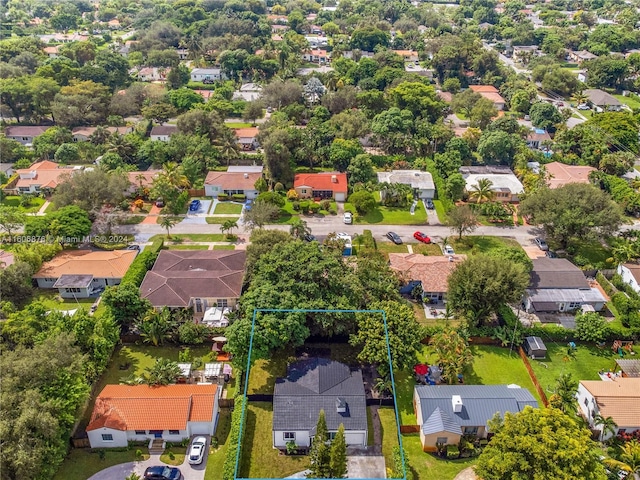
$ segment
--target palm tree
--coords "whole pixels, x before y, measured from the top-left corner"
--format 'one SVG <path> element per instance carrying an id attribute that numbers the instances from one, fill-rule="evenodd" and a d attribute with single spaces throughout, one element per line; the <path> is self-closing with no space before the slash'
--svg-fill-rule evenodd
<path id="1" fill-rule="evenodd" d="M 381 376 L 377 378 L 374 385 L 374 389 L 378 392 L 381 406 L 382 402 L 384 392 L 391 392 L 393 387 L 390 377 L 386 376 Z"/>
<path id="2" fill-rule="evenodd" d="M 617 265 L 622 263 L 626 263 L 638 257 L 638 253 L 636 249 L 634 244 L 629 242 L 630 241 L 626 241 L 621 243 L 612 249 L 612 257 L 608 258 L 607 262 Z"/>
<path id="3" fill-rule="evenodd" d="M 578 382 L 573 379 L 571 373 L 567 374 L 563 374 L 556 380 L 555 392 L 550 401 L 551 405 L 559 409 L 565 413 L 576 413 L 577 409 L 576 395 L 578 386 Z"/>
<path id="4" fill-rule="evenodd" d="M 232 231 L 232 230 L 239 227 L 238 226 L 237 221 L 233 219 L 229 219 L 224 221 L 221 225 L 220 229 L 222 233 L 226 233 L 228 232 L 230 236 Z"/>
<path id="5" fill-rule="evenodd" d="M 495 193 L 492 189 L 494 183 L 490 180 L 485 178 L 479 178 L 475 186 L 474 184 L 471 188 L 470 197 L 475 199 L 477 204 L 487 201 L 491 201 L 495 197 Z"/>
<path id="6" fill-rule="evenodd" d="M 606 417 L 606 418 L 599 414 L 598 414 L 593 418 L 594 425 L 598 425 L 601 427 L 601 431 L 600 438 L 602 439 L 607 436 L 608 432 L 611 436 L 615 435 L 617 429 L 617 425 L 611 416 Z"/>
<path id="7" fill-rule="evenodd" d="M 170 233 L 170 229 L 177 224 L 177 222 L 173 217 L 169 216 L 164 216 L 161 221 L 160 225 L 167 230 L 167 238 L 169 239 L 171 238 Z"/>
<path id="8" fill-rule="evenodd" d="M 162 175 L 168 180 L 169 184 L 178 189 L 187 188 L 191 185 L 188 179 L 184 174 L 181 166 L 180 166 L 175 162 L 168 162 L 163 165 L 163 171 Z"/>
<path id="9" fill-rule="evenodd" d="M 640 473 L 640 441 L 634 439 L 627 442 L 622 448 L 622 452 L 620 456 L 620 460 L 634 473 Z"/>
<path id="10" fill-rule="evenodd" d="M 171 317 L 171 313 L 169 309 L 165 307 L 160 312 L 153 310 L 146 314 L 142 320 L 137 323 L 137 327 L 144 342 L 153 344 L 155 346 L 161 345 L 163 341 L 169 338 L 172 330 L 175 325 Z"/>
<path id="11" fill-rule="evenodd" d="M 290 233 L 294 238 L 298 239 L 302 239 L 306 235 L 310 233 L 310 231 L 305 221 L 299 218 L 295 218 L 292 222 L 290 226 Z"/>
<path id="12" fill-rule="evenodd" d="M 588 100 L 588 96 L 581 91 L 580 91 L 571 96 L 571 100 L 577 104 L 583 104 L 587 102 Z"/>
<path id="13" fill-rule="evenodd" d="M 147 368 L 147 375 L 146 380 L 149 385 L 168 385 L 175 382 L 177 378 L 181 375 L 181 370 L 178 363 L 165 358 L 158 358 L 152 367 Z"/>
<path id="14" fill-rule="evenodd" d="M 93 133 L 89 137 L 91 143 L 95 145 L 100 145 L 105 143 L 111 134 L 105 127 L 101 126 L 97 126 Z"/>

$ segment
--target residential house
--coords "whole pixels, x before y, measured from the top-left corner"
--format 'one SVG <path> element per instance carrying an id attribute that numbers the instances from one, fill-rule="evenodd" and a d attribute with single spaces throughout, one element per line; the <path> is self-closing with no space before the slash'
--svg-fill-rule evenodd
<path id="1" fill-rule="evenodd" d="M 589 174 L 597 169 L 589 166 L 568 165 L 558 162 L 552 162 L 545 165 L 544 166 L 548 175 L 547 184 L 552 189 L 558 188 L 570 183 L 589 183 Z"/>
<path id="2" fill-rule="evenodd" d="M 8 126 L 4 128 L 4 133 L 7 138 L 15 140 L 25 146 L 32 146 L 34 139 L 42 134 L 50 128 L 50 126 Z"/>
<path id="3" fill-rule="evenodd" d="M 574 311 L 585 305 L 590 305 L 596 311 L 601 311 L 607 300 L 597 288 L 590 285 L 582 271 L 566 259 L 542 257 L 532 260 L 533 268 L 530 274 L 530 281 L 523 300 L 524 307 L 527 312 L 567 312 Z"/>
<path id="4" fill-rule="evenodd" d="M 14 172 L 14 164 L 12 163 L 0 163 L 0 172 L 8 177 L 12 176 Z"/>
<path id="5" fill-rule="evenodd" d="M 623 377 L 640 378 L 640 359 L 616 359 L 616 373 L 618 373 Z"/>
<path id="6" fill-rule="evenodd" d="M 46 160 L 32 164 L 29 168 L 15 170 L 19 177 L 14 187 L 18 194 L 27 193 L 32 194 L 47 193 L 53 191 L 64 179 L 65 175 L 70 175 L 77 171 L 82 170 L 82 166 L 68 167 L 61 166 L 57 163 Z"/>
<path id="7" fill-rule="evenodd" d="M 233 95 L 232 100 L 243 100 L 247 102 L 251 102 L 257 100 L 260 96 L 263 88 L 259 85 L 254 83 L 248 83 L 242 85 L 239 90 L 235 91 Z"/>
<path id="8" fill-rule="evenodd" d="M 513 60 L 526 65 L 535 57 L 541 55 L 542 53 L 536 45 L 531 45 L 527 46 L 513 46 Z"/>
<path id="9" fill-rule="evenodd" d="M 97 397 L 90 421 L 86 429 L 91 448 L 102 448 L 127 447 L 131 441 L 148 441 L 159 439 L 170 442 L 179 443 L 195 435 L 213 435 L 216 428 L 221 390 L 214 384 L 176 384 L 161 386 L 137 385 L 107 385 Z"/>
<path id="10" fill-rule="evenodd" d="M 15 263 L 15 258 L 13 253 L 2 250 L 0 250 L 0 270 L 5 268 Z"/>
<path id="11" fill-rule="evenodd" d="M 543 142 L 550 142 L 551 138 L 549 134 L 544 129 L 534 128 L 528 132 L 526 140 L 528 147 L 534 149 L 541 149 Z"/>
<path id="12" fill-rule="evenodd" d="M 333 199 L 339 202 L 346 201 L 348 190 L 347 177 L 346 173 L 334 172 L 322 172 L 324 173 L 301 174 L 296 174 L 294 178 L 294 187 L 300 198 L 306 198 Z"/>
<path id="13" fill-rule="evenodd" d="M 581 413 L 593 429 L 599 429 L 594 420 L 597 414 L 605 418 L 610 417 L 614 420 L 616 426 L 614 434 L 601 435 L 601 441 L 617 435 L 634 432 L 640 430 L 640 377 L 628 377 L 614 376 L 610 379 L 589 381 L 581 380 L 578 386 L 577 398 Z"/>
<path id="14" fill-rule="evenodd" d="M 598 89 L 587 89 L 582 92 L 588 97 L 588 102 L 594 106 L 598 112 L 605 111 L 619 111 L 622 107 L 622 103 L 616 98 L 608 93 Z"/>
<path id="15" fill-rule="evenodd" d="M 286 25 L 281 25 L 273 24 L 275 25 L 271 25 L 271 32 L 274 33 L 278 34 L 283 35 L 290 29 L 290 27 Z"/>
<path id="16" fill-rule="evenodd" d="M 598 56 L 593 54 L 586 50 L 580 51 L 569 51 L 569 58 L 577 64 L 581 64 L 585 61 L 592 60 L 598 58 Z"/>
<path id="17" fill-rule="evenodd" d="M 144 189 L 151 189 L 153 182 L 162 171 L 163 170 L 148 170 L 146 171 L 139 171 L 127 172 L 127 176 L 130 183 L 130 187 L 126 190 L 128 194 L 133 194 L 141 188 Z"/>
<path id="18" fill-rule="evenodd" d="M 402 57 L 405 62 L 418 62 L 419 60 L 418 52 L 417 51 L 409 50 L 393 50 L 393 52 Z"/>
<path id="19" fill-rule="evenodd" d="M 416 63 L 405 63 L 405 71 L 410 73 L 414 73 L 418 75 L 422 76 L 426 78 L 433 79 L 434 75 L 434 69 L 430 68 L 424 67 Z"/>
<path id="20" fill-rule="evenodd" d="M 505 110 L 506 101 L 499 93 L 497 89 L 491 85 L 472 85 L 468 87 L 473 91 L 493 102 L 496 109 L 500 111 Z"/>
<path id="21" fill-rule="evenodd" d="M 632 263 L 626 263 L 620 264 L 617 268 L 617 273 L 621 276 L 623 281 L 627 284 L 636 292 L 640 294 L 640 265 Z"/>
<path id="22" fill-rule="evenodd" d="M 486 439 L 488 432 L 488 422 L 498 412 L 503 418 L 506 413 L 518 413 L 528 406 L 538 408 L 538 403 L 529 391 L 516 385 L 424 385 L 414 386 L 414 396 L 413 400 L 423 451 L 431 452 L 437 450 L 437 445 L 457 445 L 464 434 Z"/>
<path id="23" fill-rule="evenodd" d="M 55 46 L 48 46 L 43 48 L 43 52 L 50 58 L 57 58 L 59 55 L 59 45 Z"/>
<path id="24" fill-rule="evenodd" d="M 36 35 L 43 43 L 65 43 L 80 42 L 87 41 L 90 35 L 76 32 L 75 33 L 65 34 L 60 33 L 50 34 Z"/>
<path id="25" fill-rule="evenodd" d="M 396 273 L 403 283 L 400 292 L 404 294 L 411 294 L 414 288 L 419 285 L 422 289 L 422 298 L 432 303 L 445 302 L 448 288 L 448 278 L 458 265 L 466 259 L 466 255 L 440 256 L 430 256 L 414 253 L 389 253 L 389 267 Z"/>
<path id="26" fill-rule="evenodd" d="M 150 139 L 153 141 L 159 141 L 168 142 L 173 134 L 178 133 L 178 127 L 174 125 L 155 125 L 152 129 L 150 133 Z"/>
<path id="27" fill-rule="evenodd" d="M 322 47 L 326 47 L 329 45 L 329 41 L 328 37 L 321 36 L 315 35 L 307 35 L 305 37 L 311 49 L 317 49 Z"/>
<path id="28" fill-rule="evenodd" d="M 157 310 L 167 306 L 171 309 L 185 308 L 193 310 L 195 322 L 200 322 L 209 307 L 235 307 L 242 290 L 246 252 L 242 250 L 229 251 L 225 250 L 162 250 L 152 268 L 146 275 L 140 287 L 141 298 L 146 298 Z"/>
<path id="29" fill-rule="evenodd" d="M 378 182 L 397 183 L 411 186 L 414 191 L 414 195 L 420 199 L 433 199 L 435 195 L 435 185 L 431 173 L 418 170 L 393 170 L 389 172 L 377 172 Z"/>
<path id="30" fill-rule="evenodd" d="M 286 378 L 277 378 L 275 385 L 273 399 L 273 447 L 285 451 L 288 442 L 294 442 L 298 447 L 306 449 L 310 447 L 320 411 L 324 409 L 329 437 L 333 438 L 341 423 L 344 427 L 346 444 L 350 446 L 367 446 L 367 416 L 366 397 L 361 370 L 352 370 L 346 365 L 332 360 L 320 358 L 312 358 L 289 365 Z"/>
<path id="31" fill-rule="evenodd" d="M 221 194 L 233 195 L 236 194 L 245 195 L 247 199 L 255 199 L 259 193 L 255 188 L 255 184 L 262 176 L 262 172 L 242 171 L 229 171 L 225 172 L 209 171 L 204 183 L 205 196 L 216 197 Z"/>
<path id="32" fill-rule="evenodd" d="M 320 49 L 310 50 L 303 53 L 303 60 L 308 62 L 324 64 L 324 63 L 328 63 L 329 59 L 329 55 L 326 50 Z"/>
<path id="33" fill-rule="evenodd" d="M 227 80 L 227 77 L 220 68 L 196 68 L 191 71 L 190 76 L 192 82 L 211 82 L 223 80 Z"/>
<path id="34" fill-rule="evenodd" d="M 170 67 L 144 67 L 139 70 L 137 75 L 139 81 L 144 82 L 160 82 L 165 81 L 167 76 L 171 69 Z"/>
<path id="35" fill-rule="evenodd" d="M 504 166 L 473 166 L 469 167 L 461 167 L 460 172 L 465 180 L 466 184 L 465 188 L 467 192 L 472 192 L 480 179 L 486 179 L 492 182 L 492 189 L 495 193 L 495 200 L 505 202 L 518 202 L 520 194 L 524 193 L 524 187 L 520 181 L 508 167 Z"/>
<path id="36" fill-rule="evenodd" d="M 37 282 L 38 287 L 44 289 L 57 288 L 62 298 L 87 298 L 109 286 L 118 285 L 134 260 L 137 254 L 136 250 L 93 251 L 84 249 L 63 251 L 49 261 L 44 263 L 38 272 L 33 275 L 33 279 Z M 83 242 L 83 239 L 66 239 L 70 243 L 78 244 Z"/>
<path id="37" fill-rule="evenodd" d="M 73 140 L 75 142 L 80 142 L 89 141 L 92 134 L 96 131 L 97 127 L 77 127 L 72 130 Z M 104 127 L 110 134 L 117 133 L 120 135 L 125 135 L 133 131 L 133 127 L 123 126 L 125 127 Z"/>
<path id="38" fill-rule="evenodd" d="M 243 151 L 253 151 L 260 147 L 257 138 L 259 131 L 257 127 L 250 127 L 248 128 L 237 128 L 233 130 L 237 138 L 238 143 Z"/>
<path id="39" fill-rule="evenodd" d="M 189 54 L 189 50 L 184 48 L 177 48 L 176 51 L 178 55 L 180 61 L 184 61 L 188 60 Z"/>

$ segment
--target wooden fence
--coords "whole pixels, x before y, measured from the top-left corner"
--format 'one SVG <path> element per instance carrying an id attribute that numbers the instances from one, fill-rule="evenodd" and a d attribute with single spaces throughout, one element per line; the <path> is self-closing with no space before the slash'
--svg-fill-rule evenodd
<path id="1" fill-rule="evenodd" d="M 524 351 L 522 347 L 519 347 L 519 353 L 522 359 L 532 381 L 536 390 L 541 398 L 542 402 L 546 408 L 549 404 L 545 393 L 538 381 L 538 380 L 530 364 L 529 360 Z"/>
<path id="2" fill-rule="evenodd" d="M 77 438 L 73 438 L 71 439 L 71 443 L 73 448 L 90 448 L 90 442 L 88 438 L 89 437 L 79 437 Z"/>
<path id="3" fill-rule="evenodd" d="M 411 433 L 419 433 L 420 431 L 420 426 L 418 425 L 401 425 L 400 427 L 400 431 L 402 434 Z"/>
<path id="4" fill-rule="evenodd" d="M 190 197 L 201 197 L 205 196 L 205 190 L 203 189 L 189 189 L 188 192 Z"/>
<path id="5" fill-rule="evenodd" d="M 235 402 L 233 398 L 220 398 L 219 400 L 219 404 L 220 408 L 233 408 L 235 404 Z"/>

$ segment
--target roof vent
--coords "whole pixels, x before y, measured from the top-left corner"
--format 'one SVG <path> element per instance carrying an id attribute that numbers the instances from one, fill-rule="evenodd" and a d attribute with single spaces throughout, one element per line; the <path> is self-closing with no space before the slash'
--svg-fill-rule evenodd
<path id="1" fill-rule="evenodd" d="M 338 183 L 337 177 L 336 175 L 332 175 L 331 178 L 331 182 L 334 183 Z"/>
<path id="2" fill-rule="evenodd" d="M 460 395 L 453 395 L 452 398 L 452 406 L 454 413 L 461 413 L 462 411 L 463 403 Z"/>
<path id="3" fill-rule="evenodd" d="M 248 173 L 244 173 L 244 178 L 247 179 L 249 178 L 249 174 Z"/>
<path id="4" fill-rule="evenodd" d="M 345 399 L 338 397 L 336 400 L 336 409 L 337 413 L 346 413 L 347 409 L 347 404 L 345 400 Z"/>

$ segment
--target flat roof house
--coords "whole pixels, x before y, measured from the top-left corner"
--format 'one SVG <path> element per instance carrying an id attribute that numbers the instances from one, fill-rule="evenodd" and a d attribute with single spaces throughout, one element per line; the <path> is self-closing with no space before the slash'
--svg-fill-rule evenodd
<path id="1" fill-rule="evenodd" d="M 157 125 L 152 128 L 150 135 L 150 139 L 153 141 L 160 141 L 169 142 L 171 136 L 178 132 L 178 127 L 174 125 Z"/>
<path id="2" fill-rule="evenodd" d="M 134 385 L 107 385 L 97 397 L 90 421 L 86 429 L 90 442 L 91 448 L 104 448 L 127 447 L 129 441 L 146 441 L 156 439 L 173 442 L 180 442 L 194 435 L 214 435 L 216 427 L 219 407 L 218 401 L 221 391 L 215 384 L 178 384 L 162 386 Z"/>
<path id="3" fill-rule="evenodd" d="M 300 174 L 296 174 L 294 178 L 294 187 L 300 198 L 308 198 L 333 199 L 338 202 L 342 202 L 346 201 L 348 190 L 347 177 L 346 173 L 334 172 L 322 172 L 324 173 Z"/>
<path id="4" fill-rule="evenodd" d="M 435 195 L 435 185 L 431 173 L 418 170 L 393 170 L 389 172 L 378 172 L 377 174 L 379 182 L 398 183 L 411 186 L 419 199 L 433 199 Z"/>
<path id="5" fill-rule="evenodd" d="M 347 365 L 324 358 L 312 358 L 291 364 L 288 368 L 287 377 L 276 380 L 273 398 L 273 447 L 285 451 L 287 442 L 292 441 L 300 448 L 310 448 L 320 411 L 324 409 L 328 431 L 331 438 L 337 431 L 340 425 L 344 424 L 346 444 L 350 446 L 367 446 L 367 416 L 366 397 L 361 370 L 351 370 Z"/>
<path id="6" fill-rule="evenodd" d="M 622 108 L 622 104 L 619 100 L 608 93 L 603 91 L 599 89 L 587 89 L 583 91 L 583 94 L 587 96 L 588 102 L 595 106 L 597 111 L 603 111 L 607 110 L 614 111 L 618 111 Z"/>
<path id="7" fill-rule="evenodd" d="M 528 390 L 515 385 L 431 385 L 427 386 L 415 386 L 413 402 L 418 424 L 420 428 L 420 435 L 423 451 L 436 451 L 436 444 L 457 445 L 463 435 L 474 435 L 480 438 L 486 438 L 488 431 L 487 423 L 498 412 L 502 417 L 506 413 L 518 413 L 528 406 L 538 408 L 538 403 Z"/>
<path id="8" fill-rule="evenodd" d="M 460 168 L 460 172 L 465 180 L 466 184 L 465 188 L 467 192 L 473 191 L 473 187 L 477 185 L 480 179 L 489 179 L 492 183 L 492 189 L 495 193 L 495 200 L 505 202 L 518 202 L 520 194 L 524 193 L 524 188 L 521 182 L 509 168 L 505 166 L 469 166 Z"/>
<path id="9" fill-rule="evenodd" d="M 573 311 L 584 305 L 591 305 L 595 311 L 600 311 L 607 301 L 599 290 L 591 286 L 581 270 L 566 259 L 544 257 L 532 260 L 533 268 L 530 274 L 530 283 L 525 292 L 524 307 L 527 312 L 562 312 Z"/>
<path id="10" fill-rule="evenodd" d="M 8 126 L 3 130 L 6 137 L 17 141 L 25 146 L 32 146 L 34 139 L 42 134 L 51 127 L 49 126 Z"/>
<path id="11" fill-rule="evenodd" d="M 589 166 L 568 165 L 558 162 L 552 162 L 545 165 L 544 166 L 549 176 L 547 183 L 551 189 L 555 189 L 570 183 L 589 183 L 589 174 L 597 169 Z"/>
<path id="12" fill-rule="evenodd" d="M 246 254 L 244 250 L 225 251 L 221 250 L 196 250 L 190 251 L 162 250 L 152 268 L 146 275 L 140 287 L 141 297 L 147 299 L 157 309 L 168 307 L 172 309 L 183 308 L 193 309 L 195 322 L 200 322 L 209 307 L 234 307 L 242 291 Z"/>
<path id="13" fill-rule="evenodd" d="M 466 255 L 444 256 L 429 256 L 413 253 L 389 253 L 389 266 L 400 278 L 404 285 L 400 290 L 401 293 L 410 294 L 416 285 L 421 285 L 423 292 L 423 299 L 429 299 L 432 303 L 445 301 L 448 288 L 447 280 L 449 276 L 461 262 L 466 259 Z"/>
<path id="14" fill-rule="evenodd" d="M 44 263 L 40 269 L 33 277 L 36 281 L 39 288 L 57 288 L 62 298 L 86 298 L 99 292 L 107 286 L 118 285 L 137 255 L 137 251 L 132 250 L 97 251 L 83 250 L 70 250 L 59 253 L 51 260 Z"/>
<path id="15" fill-rule="evenodd" d="M 234 194 L 240 194 L 245 195 L 247 199 L 255 199 L 259 193 L 255 187 L 255 183 L 262 177 L 262 173 L 250 172 L 241 172 L 229 171 L 225 172 L 209 171 L 204 183 L 205 196 L 216 197 L 221 194 L 233 195 Z"/>
<path id="16" fill-rule="evenodd" d="M 632 432 L 640 430 L 640 378 L 634 377 L 615 377 L 610 380 L 580 381 L 578 387 L 577 398 L 581 413 L 587 420 L 592 428 L 599 429 L 594 423 L 594 418 L 598 414 L 606 418 L 611 416 L 617 425 L 613 436 Z M 605 436 L 601 435 L 602 441 L 611 438 L 612 434 L 608 433 Z"/>
<path id="17" fill-rule="evenodd" d="M 19 177 L 13 189 L 19 193 L 25 193 L 38 194 L 42 191 L 52 191 L 64 180 L 65 175 L 70 175 L 79 170 L 83 170 L 81 166 L 69 167 L 64 167 L 57 163 L 46 160 L 32 164 L 29 168 L 17 170 Z"/>

